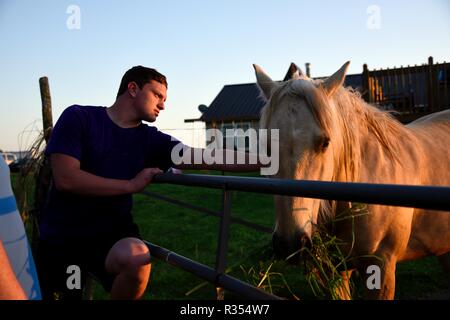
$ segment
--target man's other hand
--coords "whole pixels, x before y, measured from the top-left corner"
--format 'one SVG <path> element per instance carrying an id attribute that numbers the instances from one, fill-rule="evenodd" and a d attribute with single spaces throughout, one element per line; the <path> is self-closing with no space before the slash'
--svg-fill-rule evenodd
<path id="1" fill-rule="evenodd" d="M 158 174 L 163 172 L 158 168 L 146 168 L 139 172 L 134 178 L 129 181 L 130 185 L 130 193 L 136 193 L 142 191 L 151 181 L 154 175 Z"/>

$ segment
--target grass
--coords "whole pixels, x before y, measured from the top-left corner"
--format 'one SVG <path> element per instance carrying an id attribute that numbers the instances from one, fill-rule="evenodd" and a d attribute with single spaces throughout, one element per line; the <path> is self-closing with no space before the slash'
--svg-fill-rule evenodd
<path id="1" fill-rule="evenodd" d="M 211 267 L 215 266 L 220 219 L 141 195 L 135 195 L 133 213 L 144 239 Z M 260 287 L 269 292 L 290 299 L 320 299 L 324 296 L 316 296 L 308 279 L 299 267 L 272 260 L 271 235 L 250 229 L 244 226 L 234 224 L 230 226 L 227 274 Z M 215 299 L 215 289 L 213 285 L 157 259 L 153 259 L 151 279 L 144 298 L 154 300 Z M 432 257 L 417 261 L 398 264 L 397 271 L 396 299 L 416 299 L 425 298 L 446 288 L 444 277 L 436 258 Z M 274 220 L 273 197 L 268 195 L 240 192 L 233 192 L 231 215 L 272 228 Z M 217 211 L 220 211 L 222 191 L 214 189 L 180 186 L 165 184 L 152 184 L 146 190 Z M 107 295 L 98 284 L 95 284 L 94 299 L 107 299 Z M 241 298 L 233 293 L 227 291 L 225 298 Z M 201 172 L 207 174 L 212 172 Z"/>

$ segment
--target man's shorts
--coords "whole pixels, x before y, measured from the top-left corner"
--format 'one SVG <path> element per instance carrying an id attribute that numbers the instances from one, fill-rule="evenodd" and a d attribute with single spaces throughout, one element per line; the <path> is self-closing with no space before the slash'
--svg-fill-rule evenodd
<path id="1" fill-rule="evenodd" d="M 39 241 L 36 258 L 37 267 L 42 294 L 44 300 L 53 300 L 57 299 L 66 300 L 78 300 L 82 299 L 82 294 L 86 279 L 88 273 L 101 283 L 106 292 L 110 292 L 115 276 L 107 272 L 105 266 L 106 258 L 110 250 L 115 243 L 120 240 L 127 237 L 141 238 L 137 225 L 127 228 L 127 231 L 113 236 L 94 239 L 75 241 L 67 241 L 63 244 L 59 244 L 42 240 Z M 80 288 L 73 288 L 77 283 L 73 276 L 77 267 L 68 268 L 71 266 L 78 266 L 80 271 Z"/>

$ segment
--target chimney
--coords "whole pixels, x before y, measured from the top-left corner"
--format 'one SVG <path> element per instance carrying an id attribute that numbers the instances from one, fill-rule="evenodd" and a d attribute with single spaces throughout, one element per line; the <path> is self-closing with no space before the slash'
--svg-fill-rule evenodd
<path id="1" fill-rule="evenodd" d="M 308 78 L 309 76 L 310 78 L 310 63 L 309 62 L 305 63 L 306 74 Z"/>

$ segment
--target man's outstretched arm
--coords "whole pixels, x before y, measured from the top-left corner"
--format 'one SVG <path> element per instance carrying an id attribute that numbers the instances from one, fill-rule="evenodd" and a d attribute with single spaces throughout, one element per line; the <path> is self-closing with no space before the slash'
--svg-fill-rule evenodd
<path id="1" fill-rule="evenodd" d="M 79 160 L 73 157 L 63 154 L 55 153 L 51 155 L 51 163 L 54 182 L 57 189 L 61 191 L 84 195 L 99 196 L 111 196 L 138 192 L 144 189 L 150 182 L 155 174 L 162 172 L 159 168 L 147 168 L 138 173 L 135 178 L 129 180 L 111 179 L 98 176 L 85 171 L 81 170 Z"/>

